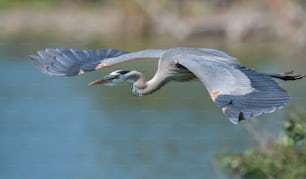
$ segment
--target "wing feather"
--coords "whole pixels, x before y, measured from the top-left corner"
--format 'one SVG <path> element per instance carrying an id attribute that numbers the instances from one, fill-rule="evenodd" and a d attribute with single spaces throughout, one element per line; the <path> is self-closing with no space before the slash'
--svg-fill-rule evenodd
<path id="1" fill-rule="evenodd" d="M 268 113 L 272 112 L 288 103 L 289 98 L 287 92 L 280 87 L 276 82 L 266 75 L 247 68 L 241 65 L 230 56 L 215 52 L 208 55 L 181 55 L 178 59 L 178 63 L 182 65 L 192 72 L 197 78 L 199 78 L 206 87 L 213 100 L 222 110 L 225 115 L 232 123 L 236 124 L 241 120 L 249 118 L 253 116 L 257 116 L 263 113 Z"/>
<path id="2" fill-rule="evenodd" d="M 104 59 L 116 57 L 128 53 L 123 51 L 112 49 L 83 50 L 77 49 L 56 48 L 58 49 L 53 49 L 39 50 L 36 55 L 31 55 L 30 58 L 33 64 L 37 66 L 39 70 L 46 74 L 56 76 L 73 76 L 78 75 L 84 72 L 94 71 L 96 66 L 101 63 Z"/>
<path id="3" fill-rule="evenodd" d="M 82 73 L 97 70 L 104 67 L 114 65 L 123 62 L 139 58 L 159 58 L 164 51 L 165 50 L 152 49 L 129 53 L 124 51 L 113 49 L 107 48 L 103 49 L 89 50 L 71 49 L 63 48 L 58 48 L 54 49 L 39 50 L 36 55 L 31 55 L 30 58 L 33 64 L 37 66 L 39 70 L 46 74 L 54 76 L 74 76 L 82 74 Z"/>

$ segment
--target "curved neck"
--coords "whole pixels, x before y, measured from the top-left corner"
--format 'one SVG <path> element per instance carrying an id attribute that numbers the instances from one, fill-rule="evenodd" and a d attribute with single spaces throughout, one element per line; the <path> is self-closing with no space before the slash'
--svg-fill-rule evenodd
<path id="1" fill-rule="evenodd" d="M 139 96 L 151 94 L 157 90 L 165 84 L 165 80 L 156 75 L 150 80 L 146 82 L 144 76 L 141 72 L 135 71 L 133 71 L 129 73 L 127 77 L 127 80 L 130 80 L 132 83 L 132 91 L 134 95 L 138 95 Z"/>

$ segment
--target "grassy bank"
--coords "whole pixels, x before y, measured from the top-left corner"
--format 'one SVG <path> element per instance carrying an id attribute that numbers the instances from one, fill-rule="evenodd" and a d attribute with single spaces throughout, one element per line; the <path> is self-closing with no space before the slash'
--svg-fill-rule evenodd
<path id="1" fill-rule="evenodd" d="M 238 178 L 257 178 L 280 179 L 300 179 L 305 178 L 306 174 L 306 113 L 303 113 L 295 111 L 288 111 L 288 119 L 284 122 L 282 131 L 281 131 L 277 140 L 269 140 L 261 146 L 250 149 L 241 154 L 220 153 L 216 158 L 219 164 L 229 173 Z"/>

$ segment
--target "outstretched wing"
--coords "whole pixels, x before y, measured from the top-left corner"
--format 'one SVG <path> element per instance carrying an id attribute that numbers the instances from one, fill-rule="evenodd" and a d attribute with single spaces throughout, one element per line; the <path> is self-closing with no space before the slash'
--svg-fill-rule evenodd
<path id="1" fill-rule="evenodd" d="M 277 85 L 278 84 L 266 75 L 247 68 L 239 64 L 234 58 L 227 55 L 228 54 L 222 55 L 221 53 L 215 54 L 206 51 L 203 55 L 180 55 L 177 62 L 185 67 L 201 80 L 206 87 L 212 99 L 222 110 L 226 116 L 232 123 L 236 124 L 241 120 L 246 119 L 252 116 L 257 116 L 263 113 L 270 113 L 274 111 L 278 108 L 282 108 L 288 101 L 288 96 L 287 92 Z"/>
<path id="2" fill-rule="evenodd" d="M 74 76 L 82 74 L 88 72 L 100 69 L 104 67 L 139 58 L 158 58 L 164 50 L 146 50 L 137 52 L 129 53 L 124 51 L 106 48 L 105 49 L 87 50 L 74 49 L 60 48 L 55 49 L 51 49 L 41 50 L 36 53 L 39 55 L 31 55 L 30 58 L 33 64 L 37 66 L 39 70 L 46 74 L 54 76 Z"/>
<path id="3" fill-rule="evenodd" d="M 100 64 L 103 59 L 108 58 L 115 57 L 128 53 L 123 51 L 112 49 L 106 49 L 88 50 L 72 49 L 60 48 L 55 49 L 51 49 L 41 50 L 36 53 L 39 55 L 31 55 L 30 58 L 33 64 L 37 66 L 39 70 L 46 74 L 56 76 L 73 76 L 81 74 L 87 72 L 95 70 L 95 67 Z"/>

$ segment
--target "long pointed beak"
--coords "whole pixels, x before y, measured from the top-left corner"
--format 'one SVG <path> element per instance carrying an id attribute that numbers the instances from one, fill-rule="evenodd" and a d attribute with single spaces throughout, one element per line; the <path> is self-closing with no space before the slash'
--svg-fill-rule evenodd
<path id="1" fill-rule="evenodd" d="M 93 81 L 88 84 L 90 86 L 94 86 L 99 85 L 106 84 L 110 82 L 112 82 L 112 80 L 117 78 L 119 76 L 115 75 L 107 75 L 105 76 L 101 79 Z"/>

